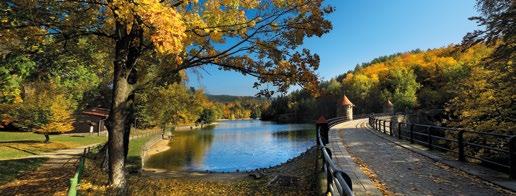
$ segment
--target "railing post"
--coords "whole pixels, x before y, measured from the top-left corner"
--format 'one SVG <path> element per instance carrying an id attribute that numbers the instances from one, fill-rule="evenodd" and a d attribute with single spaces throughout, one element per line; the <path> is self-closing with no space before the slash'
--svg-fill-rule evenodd
<path id="1" fill-rule="evenodd" d="M 410 129 L 410 143 L 414 143 L 414 132 L 413 134 L 414 130 L 414 124 L 411 124 Z"/>
<path id="2" fill-rule="evenodd" d="M 393 121 L 391 121 L 393 120 L 389 121 L 389 135 L 392 136 L 393 136 L 392 128 L 393 126 Z"/>
<path id="3" fill-rule="evenodd" d="M 509 144 L 510 162 L 510 175 L 511 179 L 516 179 L 516 143 L 516 136 L 511 136 L 509 140 Z"/>
<path id="4" fill-rule="evenodd" d="M 428 139 L 427 137 L 428 141 L 428 147 L 430 150 L 433 149 L 432 144 L 432 135 L 431 133 L 432 129 L 433 128 L 429 127 L 427 129 L 427 133 L 428 137 L 427 135 Z"/>
<path id="5" fill-rule="evenodd" d="M 385 123 L 388 121 L 383 121 L 382 125 L 383 123 L 383 133 L 387 133 L 387 130 L 385 128 Z"/>
<path id="6" fill-rule="evenodd" d="M 464 143 L 464 139 L 463 137 L 464 131 L 462 130 L 461 129 L 458 133 L 458 139 L 457 137 L 458 143 L 458 160 L 461 161 L 465 161 Z"/>
<path id="7" fill-rule="evenodd" d="M 320 135 L 321 139 L 323 143 L 324 144 L 319 144 L 324 146 L 325 145 L 329 142 L 328 137 L 329 126 L 327 121 L 324 116 L 321 116 L 316 122 L 316 131 L 320 131 L 319 132 L 319 134 L 316 133 L 317 135 Z M 319 142 L 319 138 L 317 138 L 317 143 Z"/>
<path id="8" fill-rule="evenodd" d="M 398 125 L 398 131 L 397 129 L 398 133 L 398 139 L 402 139 L 401 134 L 402 133 L 401 128 L 402 122 L 399 122 Z"/>

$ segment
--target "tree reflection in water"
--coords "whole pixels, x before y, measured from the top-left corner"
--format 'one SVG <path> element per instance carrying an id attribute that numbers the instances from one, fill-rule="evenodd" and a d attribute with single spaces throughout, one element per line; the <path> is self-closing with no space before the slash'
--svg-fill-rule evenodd
<path id="1" fill-rule="evenodd" d="M 215 128 L 191 131 L 189 132 L 175 132 L 173 140 L 169 143 L 170 149 L 152 156 L 147 159 L 145 165 L 148 168 L 164 169 L 174 171 L 184 170 L 191 171 L 203 171 L 207 170 L 214 171 L 233 171 L 238 170 L 242 171 L 271 166 L 282 163 L 298 155 L 314 145 L 315 129 L 313 125 L 303 124 L 279 124 L 255 120 L 237 120 L 233 121 L 221 121 Z"/>

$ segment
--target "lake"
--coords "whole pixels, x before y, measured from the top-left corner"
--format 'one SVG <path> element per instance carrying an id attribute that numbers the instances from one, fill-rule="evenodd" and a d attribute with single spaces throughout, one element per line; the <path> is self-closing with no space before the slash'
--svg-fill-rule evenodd
<path id="1" fill-rule="evenodd" d="M 315 130 L 314 125 L 308 124 L 280 124 L 257 120 L 229 120 L 227 121 L 221 121 L 216 125 L 212 127 L 198 130 L 181 132 L 174 132 L 174 138 L 169 142 L 170 149 L 147 158 L 145 162 L 145 168 L 164 169 L 174 171 L 207 171 L 226 172 L 239 170 L 244 171 L 273 166 L 283 163 L 290 159 L 295 157 L 315 145 Z"/>

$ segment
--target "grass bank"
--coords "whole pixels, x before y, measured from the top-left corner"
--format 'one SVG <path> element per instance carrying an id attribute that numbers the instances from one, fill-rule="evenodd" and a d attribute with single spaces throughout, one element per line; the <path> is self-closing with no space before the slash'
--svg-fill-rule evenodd
<path id="1" fill-rule="evenodd" d="M 156 135 L 150 135 L 136 138 L 131 140 L 129 144 L 129 147 L 127 161 L 127 168 L 130 173 L 135 173 L 140 170 L 141 166 L 142 168 L 141 155 L 142 149 L 144 148 L 145 144 L 151 140 L 156 137 L 162 137 L 158 134 L 154 134 Z"/>

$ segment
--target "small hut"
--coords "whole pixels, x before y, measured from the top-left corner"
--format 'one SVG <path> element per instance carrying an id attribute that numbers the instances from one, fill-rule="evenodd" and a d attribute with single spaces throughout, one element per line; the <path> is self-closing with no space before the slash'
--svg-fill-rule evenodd
<path id="1" fill-rule="evenodd" d="M 344 95 L 337 108 L 337 115 L 346 117 L 346 119 L 351 120 L 353 119 L 353 108 L 354 106 L 350 100 Z"/>
<path id="2" fill-rule="evenodd" d="M 105 120 L 108 118 L 109 114 L 109 110 L 105 108 L 101 108 L 95 107 L 94 108 L 90 108 L 85 110 L 78 116 L 77 120 L 74 124 L 75 130 L 75 132 L 92 132 L 99 133 L 105 130 L 106 130 L 105 125 Z"/>

